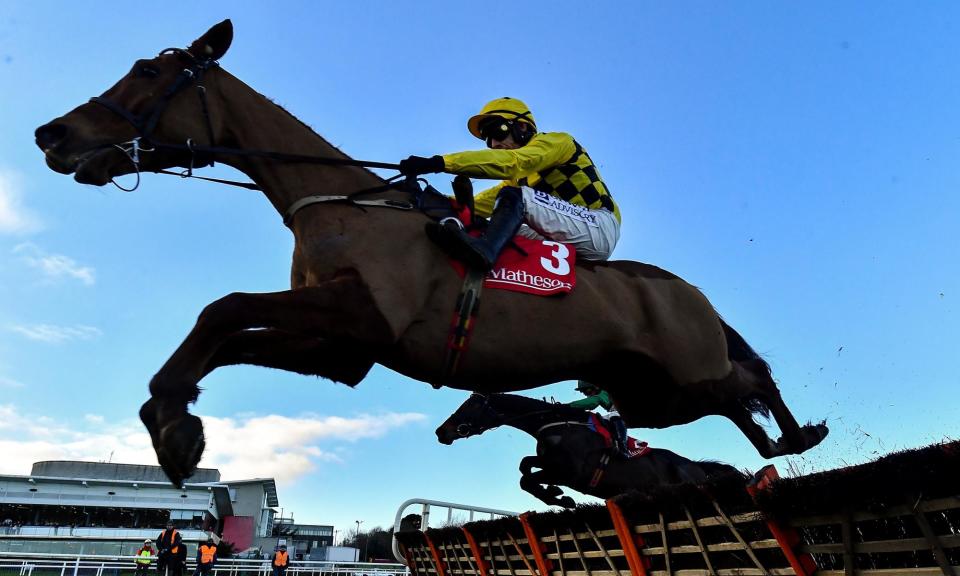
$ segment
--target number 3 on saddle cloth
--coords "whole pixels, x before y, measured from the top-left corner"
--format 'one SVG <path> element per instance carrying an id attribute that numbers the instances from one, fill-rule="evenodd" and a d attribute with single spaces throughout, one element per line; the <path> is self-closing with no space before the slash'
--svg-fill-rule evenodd
<path id="1" fill-rule="evenodd" d="M 511 243 L 505 247 L 491 270 L 484 279 L 484 287 L 508 290 L 537 295 L 546 296 L 570 293 L 574 289 L 576 280 L 575 269 L 575 250 L 564 243 L 546 240 L 532 240 L 516 235 Z M 462 262 L 451 259 L 451 264 L 462 278 L 466 273 L 466 267 Z M 470 232 L 472 236 L 480 236 L 480 231 Z"/>

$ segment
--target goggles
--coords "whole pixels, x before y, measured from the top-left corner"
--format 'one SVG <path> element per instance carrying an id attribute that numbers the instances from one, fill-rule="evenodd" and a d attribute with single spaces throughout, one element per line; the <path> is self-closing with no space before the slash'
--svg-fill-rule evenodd
<path id="1" fill-rule="evenodd" d="M 489 146 L 492 141 L 502 141 L 508 137 L 511 133 L 511 122 L 503 119 L 491 119 L 480 126 L 479 129 L 481 137 Z"/>

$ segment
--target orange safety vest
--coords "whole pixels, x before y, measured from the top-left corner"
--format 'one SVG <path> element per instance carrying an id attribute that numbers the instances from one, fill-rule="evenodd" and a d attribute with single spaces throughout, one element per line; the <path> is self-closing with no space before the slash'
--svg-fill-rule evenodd
<path id="1" fill-rule="evenodd" d="M 200 558 L 201 563 L 206 564 L 213 562 L 217 550 L 216 546 L 208 545 L 205 544 L 200 546 L 201 560 Z"/>
<path id="2" fill-rule="evenodd" d="M 170 547 L 169 549 L 171 554 L 177 554 L 179 547 L 176 543 L 176 539 L 177 533 L 176 529 L 173 529 L 168 542 Z M 166 530 L 161 534 L 159 541 L 162 542 L 163 536 L 167 533 Z M 158 543 L 158 548 L 160 545 Z"/>
<path id="3" fill-rule="evenodd" d="M 288 561 L 288 553 L 283 551 L 276 552 L 275 563 L 276 566 L 285 567 Z"/>

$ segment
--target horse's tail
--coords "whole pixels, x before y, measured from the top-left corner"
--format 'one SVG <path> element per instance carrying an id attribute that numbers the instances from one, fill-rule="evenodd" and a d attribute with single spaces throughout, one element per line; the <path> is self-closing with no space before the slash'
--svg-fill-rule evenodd
<path id="1" fill-rule="evenodd" d="M 772 372 L 769 365 L 745 340 L 737 331 L 727 324 L 723 318 L 718 313 L 718 318 L 722 326 L 727 344 L 728 356 L 729 360 L 743 364 L 745 368 L 761 371 L 765 377 L 772 378 Z M 769 407 L 757 398 L 745 398 L 741 400 L 747 410 L 754 414 L 758 413 L 769 419 Z"/>

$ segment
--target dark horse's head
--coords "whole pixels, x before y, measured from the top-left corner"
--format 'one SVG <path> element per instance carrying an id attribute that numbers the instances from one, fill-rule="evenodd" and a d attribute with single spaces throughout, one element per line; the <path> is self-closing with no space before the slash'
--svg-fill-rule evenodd
<path id="1" fill-rule="evenodd" d="M 439 442 L 446 445 L 450 445 L 456 440 L 480 434 L 492 428 L 498 427 L 504 423 L 504 417 L 491 404 L 491 395 L 475 393 L 470 396 L 460 407 L 437 428 L 436 432 Z"/>
<path id="2" fill-rule="evenodd" d="M 77 182 L 103 186 L 117 176 L 144 170 L 153 171 L 178 166 L 200 165 L 189 148 L 195 144 L 209 144 L 220 139 L 223 126 L 218 126 L 216 112 L 221 103 L 216 95 L 205 87 L 216 83 L 217 61 L 229 49 L 233 34 L 232 22 L 226 20 L 214 26 L 186 49 L 166 49 L 154 58 L 136 61 L 129 72 L 105 93 L 35 130 L 36 145 L 44 152 L 48 166 L 56 172 L 73 175 Z"/>

